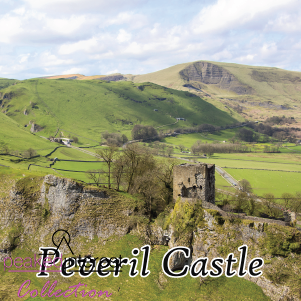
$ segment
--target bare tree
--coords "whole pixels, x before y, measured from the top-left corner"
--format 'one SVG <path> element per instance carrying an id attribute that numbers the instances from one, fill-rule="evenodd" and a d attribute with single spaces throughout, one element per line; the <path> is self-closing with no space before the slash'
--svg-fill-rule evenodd
<path id="1" fill-rule="evenodd" d="M 23 152 L 23 157 L 27 158 L 31 158 L 36 155 L 36 151 L 34 149 L 30 148 L 29 149 Z"/>
<path id="2" fill-rule="evenodd" d="M 99 156 L 101 158 L 105 161 L 108 167 L 108 184 L 109 190 L 111 187 L 111 169 L 113 161 L 117 151 L 118 151 L 117 147 L 113 146 L 110 146 L 105 148 L 97 150 L 96 152 Z"/>
<path id="3" fill-rule="evenodd" d="M 284 205 L 287 210 L 290 206 L 291 201 L 295 198 L 294 197 L 291 193 L 283 193 L 281 196 L 284 202 Z"/>
<path id="4" fill-rule="evenodd" d="M 126 160 L 124 155 L 120 155 L 114 162 L 113 167 L 113 172 L 112 174 L 114 178 L 116 181 L 116 187 L 117 191 L 119 191 L 123 176 L 126 166 Z"/>
<path id="5" fill-rule="evenodd" d="M 263 204 L 266 208 L 269 216 L 274 217 L 276 215 L 275 211 L 274 202 L 275 198 L 274 194 L 270 193 L 267 193 L 263 195 L 264 199 L 263 200 Z"/>
<path id="6" fill-rule="evenodd" d="M 88 170 L 87 172 L 86 170 L 87 177 L 93 181 L 97 186 L 101 186 L 100 185 L 104 171 L 102 170 Z"/>

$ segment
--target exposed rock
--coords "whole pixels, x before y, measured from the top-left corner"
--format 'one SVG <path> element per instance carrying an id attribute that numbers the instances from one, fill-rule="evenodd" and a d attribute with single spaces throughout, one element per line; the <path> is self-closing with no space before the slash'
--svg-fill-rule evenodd
<path id="1" fill-rule="evenodd" d="M 98 78 L 96 79 L 111 81 L 115 81 L 126 80 L 126 78 L 122 75 L 108 75 L 110 76 L 100 77 L 102 78 Z"/>
<path id="2" fill-rule="evenodd" d="M 39 132 L 39 131 L 43 130 L 43 127 L 42 127 L 35 123 L 32 123 L 32 125 L 30 131 L 33 133 Z"/>
<path id="3" fill-rule="evenodd" d="M 221 67 L 211 63 L 207 62 L 197 62 L 188 66 L 180 72 L 180 76 L 191 85 L 189 86 L 198 89 L 202 88 L 198 85 L 195 85 L 195 83 L 203 83 L 209 85 L 215 85 L 221 89 L 233 91 L 239 95 L 249 94 L 253 94 L 253 89 L 247 85 L 239 81 L 235 76 L 225 69 Z"/>
<path id="4" fill-rule="evenodd" d="M 58 229 L 68 229 L 73 240 L 78 237 L 83 236 L 91 239 L 95 237 L 106 239 L 113 235 L 122 236 L 128 233 L 132 226 L 132 216 L 136 205 L 129 199 L 125 199 L 117 194 L 113 197 L 108 195 L 106 191 L 100 191 L 96 189 L 87 189 L 80 184 L 69 179 L 59 178 L 52 175 L 49 175 L 44 178 L 23 178 L 17 182 L 6 199 L 0 199 L 0 230 L 9 229 L 15 225 L 21 225 L 16 231 L 9 232 L 0 239 L 0 259 L 4 257 L 6 253 L 11 251 L 14 247 L 14 238 L 11 233 L 15 233 L 19 238 L 18 245 L 27 238 L 32 237 L 33 248 L 36 248 L 45 242 L 46 235 L 48 244 L 52 245 L 49 235 Z M 111 190 L 110 194 L 115 194 Z M 75 245 L 75 249 L 79 247 Z"/>

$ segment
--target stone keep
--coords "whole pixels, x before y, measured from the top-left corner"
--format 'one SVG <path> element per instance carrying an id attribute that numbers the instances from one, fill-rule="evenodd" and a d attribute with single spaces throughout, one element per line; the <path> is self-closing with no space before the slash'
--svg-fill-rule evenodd
<path id="1" fill-rule="evenodd" d="M 174 166 L 173 175 L 173 199 L 176 200 L 180 197 L 184 200 L 194 200 L 199 199 L 215 204 L 215 164 L 182 164 L 180 165 Z"/>

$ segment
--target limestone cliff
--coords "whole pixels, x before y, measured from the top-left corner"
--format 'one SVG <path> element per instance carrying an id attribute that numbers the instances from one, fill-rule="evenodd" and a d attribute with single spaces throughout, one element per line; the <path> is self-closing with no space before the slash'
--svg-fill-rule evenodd
<path id="1" fill-rule="evenodd" d="M 67 229 L 71 236 L 73 241 L 80 236 L 88 238 L 98 237 L 104 240 L 113 235 L 124 235 L 130 231 L 135 219 L 134 210 L 137 212 L 137 202 L 129 197 L 124 197 L 113 191 L 102 191 L 92 188 L 86 188 L 82 185 L 69 179 L 59 178 L 52 175 L 49 175 L 44 178 L 24 178 L 16 182 L 14 186 L 6 197 L 0 198 L 0 259 L 8 255 L 14 248 L 28 244 L 32 251 L 36 252 L 39 246 L 44 245 L 52 246 L 51 235 L 58 229 Z M 73 247 L 75 251 L 80 248 L 74 243 Z"/>
<path id="2" fill-rule="evenodd" d="M 253 282 L 254 282 L 262 288 L 265 294 L 273 300 L 301 300 L 301 277 L 300 273 L 301 267 L 301 232 L 295 228 L 281 225 L 277 223 L 273 223 L 257 220 L 240 219 L 232 215 L 224 216 L 217 210 L 209 209 L 205 209 L 198 204 L 193 204 L 178 200 L 173 210 L 170 215 L 166 220 L 165 226 L 168 230 L 170 239 L 168 244 L 170 248 L 184 245 L 188 247 L 192 250 L 192 255 L 191 259 L 187 261 L 182 254 L 176 254 L 170 261 L 171 266 L 176 270 L 183 266 L 184 264 L 201 257 L 207 257 L 211 260 L 216 257 L 226 258 L 229 253 L 233 252 L 237 259 L 240 254 L 237 248 L 245 244 L 249 247 L 247 263 L 253 258 L 260 257 L 264 259 L 265 263 L 263 270 L 263 275 L 258 278 L 244 277 Z"/>

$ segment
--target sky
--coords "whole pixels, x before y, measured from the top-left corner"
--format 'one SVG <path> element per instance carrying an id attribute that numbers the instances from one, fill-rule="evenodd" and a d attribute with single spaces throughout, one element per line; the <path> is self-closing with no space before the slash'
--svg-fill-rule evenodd
<path id="1" fill-rule="evenodd" d="M 0 77 L 23 79 L 43 76 L 80 73 L 86 75 L 101 75 L 114 73 L 133 74 L 143 74 L 160 70 L 177 64 L 201 60 L 205 60 L 236 63 L 249 65 L 277 67 L 289 70 L 301 71 L 301 9 L 300 0 L 144 0 L 0 0 Z"/>

